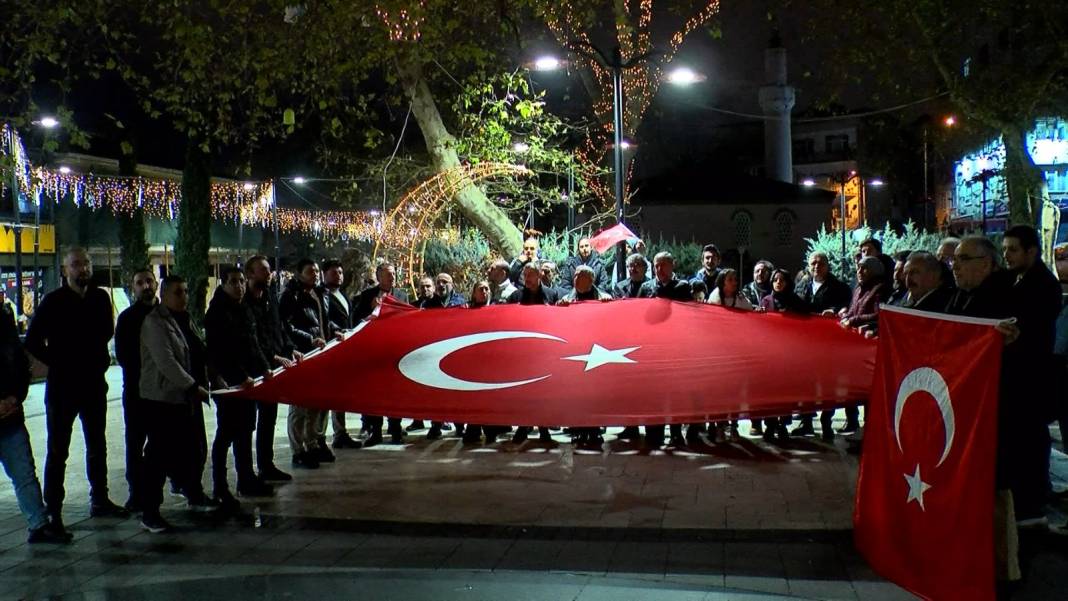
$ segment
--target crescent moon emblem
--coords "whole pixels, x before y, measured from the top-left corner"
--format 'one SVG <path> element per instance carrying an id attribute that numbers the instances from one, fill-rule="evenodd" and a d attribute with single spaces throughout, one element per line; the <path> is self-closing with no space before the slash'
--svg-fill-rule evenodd
<path id="1" fill-rule="evenodd" d="M 936 401 L 944 423 L 945 437 L 944 448 L 941 457 L 936 466 L 942 464 L 946 459 L 951 451 L 955 432 L 955 414 L 949 394 L 948 386 L 940 373 L 935 369 L 928 367 L 921 367 L 910 372 L 902 381 L 899 387 L 896 404 L 894 420 L 894 430 L 899 450 L 903 450 L 900 435 L 900 423 L 904 408 L 911 395 L 922 390 L 932 395 Z"/>
<path id="2" fill-rule="evenodd" d="M 447 339 L 420 347 L 406 354 L 398 363 L 398 369 L 406 378 L 422 385 L 446 390 L 467 391 L 495 390 L 520 386 L 533 383 L 551 377 L 547 375 L 525 380 L 495 383 L 464 380 L 445 373 L 441 368 L 441 362 L 448 356 L 457 351 L 483 343 L 501 340 L 529 338 L 550 340 L 567 343 L 563 339 L 543 333 L 519 331 L 500 331 L 466 335 Z"/>

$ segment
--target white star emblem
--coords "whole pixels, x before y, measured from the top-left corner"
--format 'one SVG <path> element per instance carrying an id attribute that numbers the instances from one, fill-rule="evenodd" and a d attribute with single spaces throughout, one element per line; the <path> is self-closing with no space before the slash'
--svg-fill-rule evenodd
<path id="1" fill-rule="evenodd" d="M 906 480 L 909 488 L 908 496 L 906 502 L 917 501 L 923 511 L 925 511 L 923 496 L 925 492 L 932 487 L 921 479 L 920 468 L 917 463 L 914 475 L 903 474 Z"/>
<path id="2" fill-rule="evenodd" d="M 627 354 L 641 348 L 638 346 L 615 350 L 609 350 L 597 344 L 593 344 L 590 354 L 564 357 L 565 360 L 582 361 L 587 362 L 584 371 L 589 371 L 606 364 L 615 363 L 637 363 L 632 359 L 626 357 Z"/>

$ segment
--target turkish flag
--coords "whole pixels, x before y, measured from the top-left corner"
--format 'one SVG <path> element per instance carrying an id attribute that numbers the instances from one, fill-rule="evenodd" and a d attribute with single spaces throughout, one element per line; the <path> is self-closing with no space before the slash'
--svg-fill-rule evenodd
<path id="1" fill-rule="evenodd" d="M 609 228 L 603 230 L 590 239 L 591 247 L 601 253 L 603 253 L 615 245 L 622 241 L 638 237 L 625 225 L 621 223 Z"/>
<path id="2" fill-rule="evenodd" d="M 651 299 L 577 303 L 567 307 L 503 305 L 474 308 L 419 310 L 384 300 L 379 315 L 354 334 L 252 388 L 235 393 L 249 398 L 318 408 L 469 423 L 580 426 L 697 422 L 733 417 L 782 415 L 816 406 L 855 402 L 867 397 L 874 366 L 874 342 L 839 327 L 834 319 L 739 311 L 716 306 Z"/>
<path id="3" fill-rule="evenodd" d="M 952 317 L 885 307 L 880 311 L 877 365 L 867 417 L 854 514 L 855 542 L 876 572 L 925 599 L 995 599 L 993 516 L 997 405 L 1002 338 L 993 327 L 995 321 Z"/>

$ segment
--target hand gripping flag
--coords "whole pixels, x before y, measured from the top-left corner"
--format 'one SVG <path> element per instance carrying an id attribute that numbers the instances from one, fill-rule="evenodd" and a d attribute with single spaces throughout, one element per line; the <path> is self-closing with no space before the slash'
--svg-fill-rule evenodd
<path id="1" fill-rule="evenodd" d="M 239 394 L 250 398 L 316 408 L 483 424 L 587 426 L 695 422 L 732 417 L 783 415 L 805 408 L 860 401 L 868 395 L 874 363 L 874 342 L 839 327 L 834 319 L 737 311 L 715 306 L 649 298 L 604 303 L 586 302 L 565 307 L 503 305 L 423 311 L 385 301 L 378 316 L 350 337 Z"/>
<path id="2" fill-rule="evenodd" d="M 854 517 L 856 544 L 876 572 L 925 599 L 966 599 L 974 601 L 994 599 L 993 502 L 999 374 L 1002 340 L 993 327 L 995 321 L 950 317 L 884 307 L 880 314 L 877 366 L 867 416 Z"/>

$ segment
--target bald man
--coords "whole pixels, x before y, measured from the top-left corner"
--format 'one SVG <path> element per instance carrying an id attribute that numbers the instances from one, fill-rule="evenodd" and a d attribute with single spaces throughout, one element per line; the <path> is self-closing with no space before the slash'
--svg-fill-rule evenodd
<path id="1" fill-rule="evenodd" d="M 45 296 L 33 318 L 25 342 L 26 349 L 39 361 L 48 367 L 45 396 L 47 440 L 47 452 L 44 473 L 44 499 L 52 521 L 62 527 L 62 510 L 66 462 L 75 418 L 80 418 L 85 439 L 87 472 L 90 485 L 90 516 L 126 516 L 126 511 L 111 501 L 108 495 L 105 430 L 107 385 L 105 375 L 110 363 L 108 344 L 114 333 L 112 306 L 108 293 L 92 284 L 92 262 L 85 249 L 73 248 L 64 256 L 65 285 Z"/>

